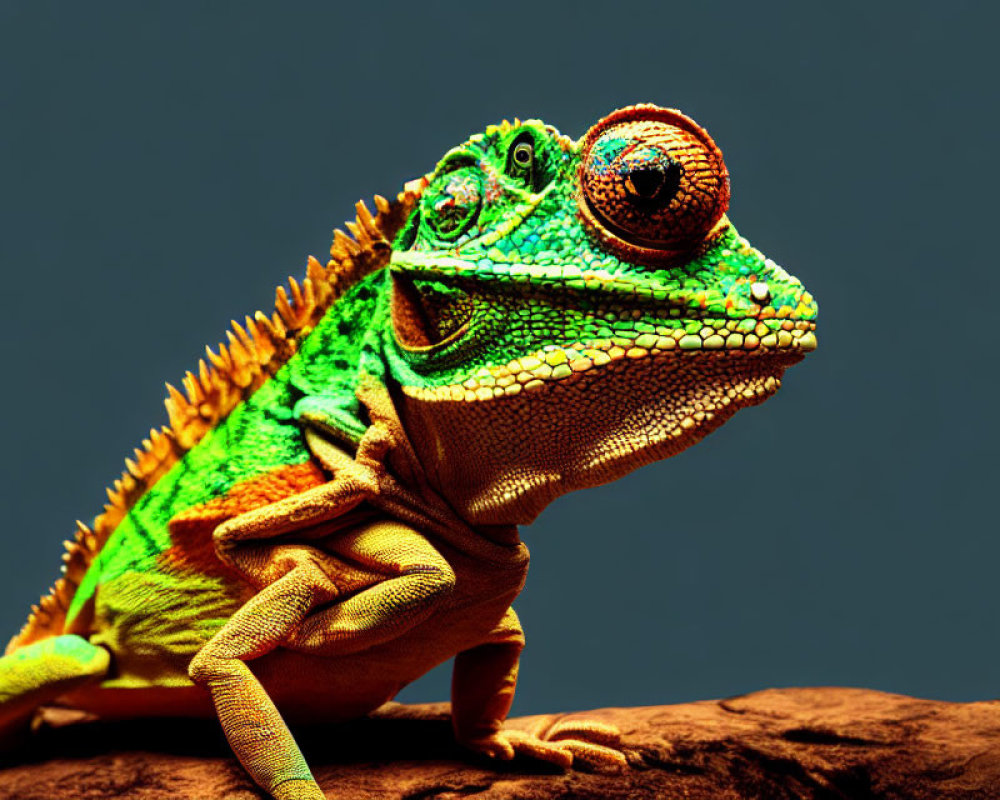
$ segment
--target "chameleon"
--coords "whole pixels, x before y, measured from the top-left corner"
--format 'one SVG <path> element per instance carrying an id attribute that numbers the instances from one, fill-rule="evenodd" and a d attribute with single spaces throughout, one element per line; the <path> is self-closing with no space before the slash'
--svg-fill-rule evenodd
<path id="1" fill-rule="evenodd" d="M 273 313 L 248 316 L 183 379 L 183 391 L 168 384 L 167 425 L 151 430 L 110 490 L 102 513 L 67 542 L 62 574 L 0 657 L 0 727 L 19 731 L 46 707 L 61 706 L 105 718 L 216 715 L 233 751 L 253 780 L 276 800 L 317 800 L 323 796 L 286 722 L 349 720 L 370 713 L 431 668 L 453 658 L 452 721 L 457 742 L 490 758 L 530 757 L 561 766 L 622 767 L 626 762 L 617 731 L 583 719 L 528 733 L 505 729 L 525 637 L 511 604 L 524 584 L 529 554 L 519 534 L 556 496 L 605 483 L 694 444 L 736 413 L 775 394 L 785 370 L 815 348 L 816 301 L 800 282 L 742 238 L 727 217 L 731 183 L 721 152 L 706 130 L 679 111 L 643 103 L 613 111 L 576 141 L 537 119 L 494 124 L 445 153 L 432 172 L 405 183 L 393 200 L 374 196 L 375 213 L 361 202 L 347 232 L 336 229 L 327 265 L 310 256 L 304 277 L 278 286 Z"/>

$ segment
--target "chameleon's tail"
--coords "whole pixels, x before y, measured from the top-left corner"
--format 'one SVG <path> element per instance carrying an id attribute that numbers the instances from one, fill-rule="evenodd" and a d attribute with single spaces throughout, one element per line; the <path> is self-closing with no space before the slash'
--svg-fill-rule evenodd
<path id="1" fill-rule="evenodd" d="M 0 659 L 0 733 L 10 733 L 27 722 L 38 707 L 84 684 L 98 679 L 108 672 L 110 658 L 107 650 L 93 645 L 77 635 L 63 635 L 42 640 L 18 649 Z"/>

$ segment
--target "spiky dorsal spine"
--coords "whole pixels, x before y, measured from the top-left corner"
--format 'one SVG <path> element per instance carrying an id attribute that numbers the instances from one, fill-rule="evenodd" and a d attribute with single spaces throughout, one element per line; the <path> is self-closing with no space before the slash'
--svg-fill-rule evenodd
<path id="1" fill-rule="evenodd" d="M 108 501 L 90 528 L 80 521 L 73 541 L 65 541 L 63 575 L 32 609 L 24 628 L 8 643 L 7 652 L 62 632 L 70 603 L 91 562 L 135 502 L 214 427 L 288 361 L 332 304 L 351 286 L 388 263 L 392 240 L 414 207 L 427 179 L 409 181 L 394 202 L 375 195 L 376 215 L 372 214 L 362 201 L 356 205 L 356 221 L 345 223 L 350 234 L 335 230 L 327 267 L 310 256 L 303 280 L 292 278 L 276 289 L 274 311 L 268 316 L 259 311 L 241 324 L 233 320 L 226 342 L 206 351 L 207 359 L 200 359 L 196 371 L 189 371 L 182 380 L 183 392 L 168 383 L 165 403 L 170 424 L 153 430 L 125 463 L 126 469 L 107 491 Z"/>

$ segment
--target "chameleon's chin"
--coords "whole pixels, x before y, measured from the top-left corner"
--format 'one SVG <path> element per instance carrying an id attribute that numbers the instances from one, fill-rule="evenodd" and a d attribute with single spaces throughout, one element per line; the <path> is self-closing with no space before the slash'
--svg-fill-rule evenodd
<path id="1" fill-rule="evenodd" d="M 783 359 L 779 364 L 773 361 L 752 365 L 752 370 L 732 373 L 725 372 L 708 377 L 700 385 L 696 382 L 678 387 L 654 411 L 655 416 L 649 419 L 632 416 L 633 424 L 639 422 L 650 425 L 634 436 L 622 431 L 595 451 L 592 459 L 563 478 L 574 490 L 608 483 L 642 466 L 677 454 L 698 442 L 733 416 L 738 410 L 762 403 L 779 389 L 784 369 L 802 358 L 800 354 L 795 360 Z"/>
<path id="2" fill-rule="evenodd" d="M 405 402 L 405 425 L 433 482 L 469 522 L 480 524 L 529 524 L 554 498 L 571 491 L 610 482 L 641 466 L 674 455 L 703 438 L 742 408 L 760 403 L 778 390 L 784 369 L 802 359 L 803 351 L 799 349 L 734 354 L 730 352 L 673 353 L 663 356 L 618 360 L 518 394 L 468 400 L 431 400 L 409 396 Z"/>

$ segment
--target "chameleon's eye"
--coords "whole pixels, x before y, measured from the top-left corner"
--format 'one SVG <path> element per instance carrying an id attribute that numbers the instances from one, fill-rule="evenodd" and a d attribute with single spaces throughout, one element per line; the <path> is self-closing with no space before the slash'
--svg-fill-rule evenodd
<path id="1" fill-rule="evenodd" d="M 532 144 L 525 142 L 520 142 L 513 148 L 512 155 L 512 160 L 515 165 L 522 169 L 529 169 L 533 160 L 534 150 Z"/>
<path id="2" fill-rule="evenodd" d="M 523 181 L 530 186 L 534 183 L 535 151 L 534 141 L 530 133 L 524 132 L 516 138 L 509 148 L 506 171 L 510 175 Z"/>
<path id="3" fill-rule="evenodd" d="M 644 104 L 617 111 L 594 126 L 582 140 L 580 175 L 581 192 L 580 207 L 589 226 L 613 249 L 653 260 L 667 258 L 697 246 L 721 219 L 729 203 L 728 175 L 721 153 L 705 131 L 679 112 Z"/>
<path id="4" fill-rule="evenodd" d="M 472 227 L 478 217 L 482 202 L 482 175 L 477 166 L 466 165 L 458 167 L 437 176 L 424 191 L 421 201 L 422 216 L 427 222 L 436 237 L 445 241 L 451 241 L 456 239 Z"/>

